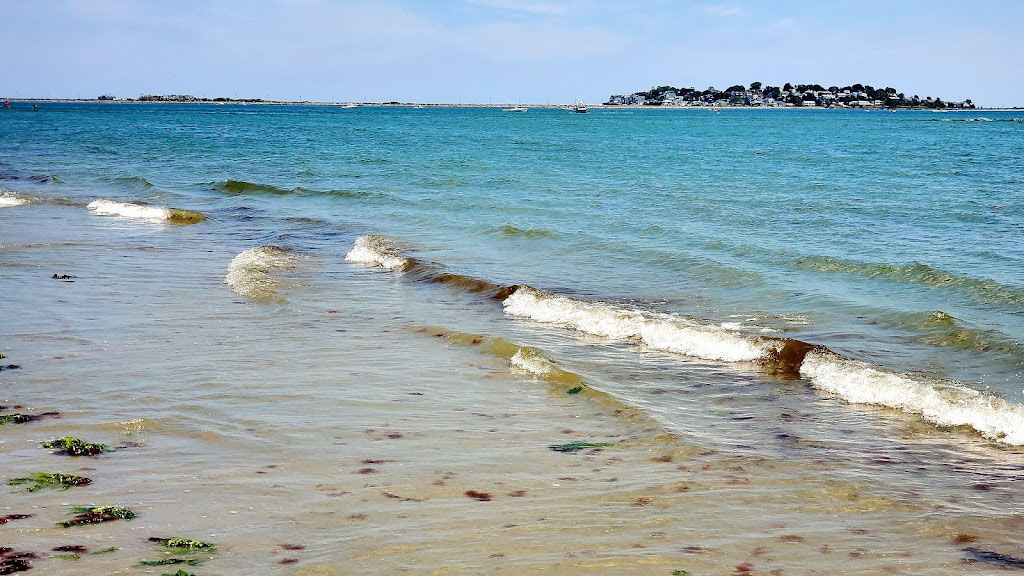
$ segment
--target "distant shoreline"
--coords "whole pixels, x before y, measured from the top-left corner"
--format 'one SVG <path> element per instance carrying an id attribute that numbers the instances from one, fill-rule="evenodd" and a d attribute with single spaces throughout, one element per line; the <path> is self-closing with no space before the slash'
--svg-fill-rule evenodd
<path id="1" fill-rule="evenodd" d="M 110 105 L 147 105 L 160 104 L 221 106 L 219 105 L 309 106 L 342 107 L 350 102 L 249 100 L 213 101 L 187 101 L 165 100 L 158 101 L 138 100 L 110 100 L 63 98 L 9 98 L 10 103 L 88 103 Z M 713 109 L 727 110 L 889 110 L 883 107 L 845 108 L 817 107 L 717 106 L 666 106 L 585 104 L 589 109 L 612 110 L 682 110 L 709 111 Z M 499 109 L 517 106 L 540 109 L 571 109 L 573 104 L 528 104 L 506 103 L 454 103 L 378 102 L 351 102 L 358 107 L 425 108 L 480 108 Z M 978 107 L 973 109 L 959 109 L 955 108 L 941 109 L 940 113 L 957 112 L 1000 111 L 1022 111 L 1024 107 L 1008 107 L 992 108 Z M 904 111 L 937 111 L 934 109 L 921 107 L 917 108 L 902 107 L 895 110 Z"/>

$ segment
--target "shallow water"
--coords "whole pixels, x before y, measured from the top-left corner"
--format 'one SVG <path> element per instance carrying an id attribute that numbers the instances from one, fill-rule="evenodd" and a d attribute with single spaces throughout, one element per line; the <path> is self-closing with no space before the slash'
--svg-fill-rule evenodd
<path id="1" fill-rule="evenodd" d="M 0 372 L 0 405 L 25 405 L 5 412 L 62 411 L 61 418 L 0 427 L 0 461 L 4 478 L 59 471 L 90 476 L 91 486 L 33 493 L 7 486 L 1 514 L 36 514 L 0 526 L 2 545 L 51 556 L 34 561 L 33 574 L 160 573 L 137 563 L 163 555 L 146 538 L 184 536 L 219 545 L 195 573 L 658 573 L 724 574 L 748 567 L 756 573 L 991 573 L 1000 554 L 1022 557 L 1024 452 L 1019 445 L 1022 270 L 1014 242 L 1022 233 L 1019 122 L 935 122 L 925 113 L 667 112 L 501 115 L 499 111 L 161 106 L 61 106 L 0 116 L 4 198 L 0 211 L 1 352 L 21 368 Z M 826 346 L 858 369 L 852 378 L 823 377 L 804 358 L 796 373 L 772 374 L 756 351 L 784 337 Z M 138 519 L 73 529 L 57 528 L 70 506 L 129 505 Z M 93 459 L 53 456 L 37 444 L 66 434 L 125 448 Z M 202 212 L 206 220 L 189 225 L 155 217 L 166 213 L 127 208 L 100 215 L 86 206 L 98 200 Z M 948 404 L 883 406 L 848 401 L 920 390 Z M 69 543 L 121 551 L 67 561 L 49 549 Z M 569 454 L 547 448 L 573 440 L 612 444 Z M 973 426 L 941 427 L 935 421 L 981 413 Z M 534 288 L 549 299 L 520 307 Z M 534 287 L 491 296 L 512 284 Z"/>

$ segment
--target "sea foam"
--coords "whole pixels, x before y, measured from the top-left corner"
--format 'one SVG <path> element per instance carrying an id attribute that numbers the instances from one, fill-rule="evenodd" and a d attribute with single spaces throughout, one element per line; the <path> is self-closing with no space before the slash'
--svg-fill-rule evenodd
<path id="1" fill-rule="evenodd" d="M 636 340 L 653 349 L 714 361 L 739 362 L 760 360 L 777 347 L 770 341 L 749 337 L 714 326 L 704 325 L 674 315 L 654 313 L 618 307 L 607 303 L 582 301 L 542 291 L 523 285 L 503 301 L 504 310 L 509 315 L 560 326 L 615 340 Z"/>
<path id="2" fill-rule="evenodd" d="M 98 199 L 88 204 L 87 208 L 100 215 L 107 215 L 152 220 L 170 221 L 180 223 L 194 223 L 205 219 L 201 213 L 190 210 L 118 202 L 104 199 Z"/>
<path id="3" fill-rule="evenodd" d="M 506 314 L 610 339 L 640 343 L 652 349 L 712 361 L 730 363 L 756 363 L 768 372 L 787 378 L 801 377 L 815 387 L 852 403 L 879 405 L 917 415 L 938 426 L 967 426 L 989 439 L 1012 445 L 1024 445 L 1024 406 L 956 383 L 892 372 L 870 364 L 843 357 L 825 347 L 787 338 L 748 335 L 737 331 L 739 324 L 710 325 L 675 315 L 630 308 L 597 301 L 585 301 L 547 292 L 525 285 L 515 285 L 498 290 Z M 415 269 L 416 261 L 402 256 L 396 247 L 380 236 L 362 236 L 358 240 L 346 260 L 370 263 L 394 270 Z M 538 351 L 506 344 L 510 367 L 547 379 L 563 380 L 563 375 L 579 376 L 564 371 Z M 474 336 L 473 343 L 483 340 Z"/>
<path id="4" fill-rule="evenodd" d="M 23 205 L 29 203 L 29 200 L 12 193 L 4 192 L 0 194 L 0 208 L 14 207 Z"/>
<path id="5" fill-rule="evenodd" d="M 952 383 L 885 371 L 865 363 L 845 358 L 830 352 L 812 351 L 805 356 L 800 368 L 800 374 L 818 388 L 836 395 L 852 403 L 879 405 L 922 416 L 925 420 L 941 426 L 969 426 L 987 438 L 1011 445 L 1024 445 L 1024 407 L 993 395 Z"/>
<path id="6" fill-rule="evenodd" d="M 243 251 L 235 256 L 228 267 L 224 282 L 230 286 L 233 291 L 240 295 L 257 300 L 267 300 L 276 296 L 279 280 L 272 274 L 272 270 L 292 268 L 295 263 L 295 255 L 278 246 L 260 246 Z"/>
<path id="7" fill-rule="evenodd" d="M 393 245 L 387 238 L 379 235 L 365 235 L 356 239 L 353 249 L 346 254 L 345 261 L 362 263 L 380 266 L 386 269 L 397 271 L 403 270 L 411 264 L 411 259 L 402 256 L 398 248 Z"/>

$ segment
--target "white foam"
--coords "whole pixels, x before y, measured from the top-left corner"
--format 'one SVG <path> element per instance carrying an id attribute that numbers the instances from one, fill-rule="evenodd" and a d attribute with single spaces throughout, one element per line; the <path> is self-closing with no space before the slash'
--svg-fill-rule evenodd
<path id="1" fill-rule="evenodd" d="M 29 203 L 29 200 L 16 195 L 12 193 L 5 192 L 0 194 L 0 208 L 14 207 L 23 205 Z"/>
<path id="2" fill-rule="evenodd" d="M 294 266 L 296 256 L 277 246 L 260 246 L 243 251 L 235 256 L 229 265 L 224 282 L 229 285 L 234 292 L 247 297 L 257 299 L 266 299 L 274 296 L 279 282 L 271 273 L 272 270 L 290 268 Z"/>
<path id="3" fill-rule="evenodd" d="M 165 207 L 147 206 L 129 203 L 124 203 L 103 199 L 98 199 L 88 204 L 87 208 L 101 215 L 107 215 L 154 220 L 170 220 L 173 214 L 171 209 Z"/>
<path id="4" fill-rule="evenodd" d="M 623 308 L 600 302 L 586 302 L 541 291 L 524 285 L 503 301 L 504 311 L 510 315 L 562 326 L 590 334 L 617 340 L 629 339 L 639 341 L 651 348 L 713 361 L 739 362 L 760 360 L 777 345 L 767 341 L 748 337 L 718 327 L 696 323 L 674 315 L 658 314 Z"/>
<path id="5" fill-rule="evenodd" d="M 998 397 L 958 385 L 884 371 L 862 362 L 846 359 L 829 352 L 811 352 L 804 359 L 799 373 L 818 388 L 835 394 L 850 402 L 886 406 L 908 413 L 921 415 L 924 419 L 941 426 L 969 426 L 988 438 L 1011 445 L 1024 445 L 1024 406 L 1010 402 Z"/>
<path id="6" fill-rule="evenodd" d="M 538 352 L 527 348 L 519 348 L 516 352 L 510 359 L 510 367 L 527 372 L 536 376 L 542 377 L 554 373 L 557 369 L 553 362 Z"/>
<path id="7" fill-rule="evenodd" d="M 386 269 L 398 271 L 402 270 L 409 266 L 411 261 L 401 255 L 400 251 L 383 236 L 375 235 L 365 235 L 356 239 L 353 249 L 346 255 L 345 260 L 351 262 L 363 263 L 380 266 Z"/>

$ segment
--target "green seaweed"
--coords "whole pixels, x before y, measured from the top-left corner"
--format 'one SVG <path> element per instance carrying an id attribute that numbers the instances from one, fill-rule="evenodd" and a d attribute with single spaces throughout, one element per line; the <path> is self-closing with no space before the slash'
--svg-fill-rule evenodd
<path id="1" fill-rule="evenodd" d="M 110 553 L 120 550 L 119 547 L 114 546 L 109 547 L 97 550 L 90 553 L 92 555 L 98 555 Z"/>
<path id="2" fill-rule="evenodd" d="M 43 412 L 45 413 L 31 414 L 25 414 L 17 413 L 0 415 L 0 425 L 11 423 L 16 424 L 23 424 L 37 421 L 47 417 L 60 417 L 60 412 Z"/>
<path id="3" fill-rule="evenodd" d="M 549 449 L 558 452 L 573 453 L 584 449 L 597 448 L 602 448 L 611 446 L 614 444 L 607 442 L 596 442 L 575 441 L 563 444 L 550 445 Z"/>
<path id="4" fill-rule="evenodd" d="M 69 520 L 57 524 L 64 528 L 84 525 L 101 523 L 123 519 L 128 521 L 133 519 L 137 516 L 133 511 L 127 508 L 110 506 L 103 506 L 99 507 L 80 507 L 71 509 L 73 513 L 78 515 Z"/>
<path id="5" fill-rule="evenodd" d="M 214 544 L 201 541 L 183 538 L 165 538 L 151 537 L 148 541 L 159 543 L 166 547 L 176 549 L 201 550 L 213 550 L 217 547 Z"/>
<path id="6" fill-rule="evenodd" d="M 172 574 L 173 573 L 164 573 L 160 576 L 197 576 L 193 573 L 189 573 L 184 570 L 180 569 L 178 571 Z"/>
<path id="7" fill-rule="evenodd" d="M 583 387 L 582 385 L 578 385 L 574 387 L 567 390 L 566 389 L 566 394 L 572 395 L 577 394 L 583 391 Z"/>
<path id="8" fill-rule="evenodd" d="M 687 571 L 682 569 L 677 569 L 672 571 L 672 576 L 688 576 L 691 574 Z"/>
<path id="9" fill-rule="evenodd" d="M 175 558 L 166 558 L 161 560 L 149 561 L 143 561 L 139 562 L 139 566 L 150 566 L 183 565 L 195 566 L 201 564 L 203 560 L 192 558 L 193 559 Z"/>
<path id="10" fill-rule="evenodd" d="M 54 557 L 66 560 L 80 560 L 82 555 L 78 554 L 68 553 L 70 554 L 59 554 Z"/>
<path id="11" fill-rule="evenodd" d="M 57 453 L 62 453 L 71 456 L 91 456 L 112 451 L 112 449 L 103 444 L 98 444 L 88 443 L 78 438 L 68 436 L 42 443 L 42 448 L 55 449 Z"/>
<path id="12" fill-rule="evenodd" d="M 62 488 L 66 490 L 74 486 L 82 486 L 90 484 L 92 480 L 88 478 L 71 474 L 55 473 L 38 473 L 30 477 L 13 478 L 8 481 L 9 485 L 16 486 L 28 483 L 34 483 L 28 489 L 29 492 L 34 492 L 42 489 L 51 488 Z"/>

